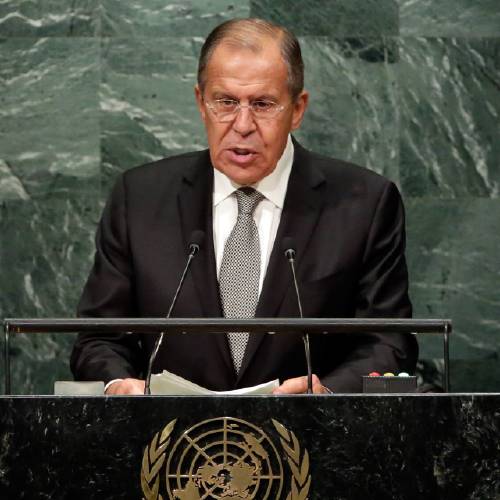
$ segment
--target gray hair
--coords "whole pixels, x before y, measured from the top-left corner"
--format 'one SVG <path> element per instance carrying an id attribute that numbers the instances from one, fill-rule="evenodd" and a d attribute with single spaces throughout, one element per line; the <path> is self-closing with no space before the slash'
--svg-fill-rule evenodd
<path id="1" fill-rule="evenodd" d="M 288 87 L 293 100 L 297 99 L 304 86 L 304 66 L 299 42 L 293 33 L 283 27 L 262 19 L 254 18 L 246 18 L 242 19 L 231 19 L 219 25 L 208 35 L 201 49 L 198 66 L 198 85 L 203 93 L 205 82 L 205 71 L 212 55 L 217 46 L 222 42 L 232 45 L 238 48 L 247 48 L 255 52 L 262 50 L 262 39 L 265 37 L 278 39 L 282 57 L 287 67 L 288 73 Z"/>

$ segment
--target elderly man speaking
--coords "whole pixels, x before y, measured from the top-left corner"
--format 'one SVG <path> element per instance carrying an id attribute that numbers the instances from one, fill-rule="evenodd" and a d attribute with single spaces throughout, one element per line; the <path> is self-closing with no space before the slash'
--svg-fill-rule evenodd
<path id="1" fill-rule="evenodd" d="M 164 317 L 175 292 L 193 231 L 203 231 L 206 236 L 174 308 L 175 317 L 297 317 L 297 302 L 282 244 L 284 238 L 293 238 L 304 317 L 407 317 L 411 315 L 405 255 L 404 211 L 398 190 L 392 182 L 366 169 L 307 151 L 290 134 L 300 126 L 309 100 L 303 87 L 304 67 L 297 38 L 286 29 L 261 19 L 234 19 L 214 28 L 201 49 L 195 97 L 208 138 L 208 150 L 167 158 L 128 171 L 119 177 L 103 214 L 97 233 L 95 261 L 78 306 L 80 317 Z M 253 335 L 238 332 L 227 334 L 166 334 L 153 366 L 153 373 L 165 369 L 210 389 L 229 390 L 280 378 L 277 394 L 306 392 L 306 364 L 301 335 Z M 358 336 L 324 335 L 311 338 L 314 393 L 360 391 L 362 376 L 372 372 L 413 371 L 417 356 L 417 344 L 412 334 Z M 104 380 L 107 394 L 143 394 L 146 368 L 156 340 L 155 336 L 134 334 L 80 334 L 74 347 L 70 363 L 76 380 Z"/>

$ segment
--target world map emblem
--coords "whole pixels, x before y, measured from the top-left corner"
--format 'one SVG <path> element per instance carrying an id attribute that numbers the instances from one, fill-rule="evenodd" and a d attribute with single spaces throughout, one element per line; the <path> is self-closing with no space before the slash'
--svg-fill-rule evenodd
<path id="1" fill-rule="evenodd" d="M 144 451 L 141 469 L 141 485 L 144 500 L 191 500 L 214 499 L 237 500 L 306 500 L 310 489 L 309 458 L 307 450 L 302 449 L 296 435 L 276 420 L 272 420 L 272 429 L 277 438 L 273 439 L 264 430 L 245 420 L 231 417 L 220 417 L 202 421 L 183 431 L 175 438 L 176 420 L 170 421 L 161 431 L 157 432 Z"/>

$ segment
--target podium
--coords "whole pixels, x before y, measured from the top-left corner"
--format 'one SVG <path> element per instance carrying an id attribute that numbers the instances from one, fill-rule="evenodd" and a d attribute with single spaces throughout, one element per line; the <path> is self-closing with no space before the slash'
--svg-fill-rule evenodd
<path id="1" fill-rule="evenodd" d="M 321 500 L 348 499 L 495 499 L 500 493 L 500 455 L 498 445 L 500 430 L 500 395 L 473 394 L 352 395 L 223 397 L 173 397 L 151 396 L 123 397 L 0 397 L 0 498 L 103 499 L 193 499 L 208 498 L 273 500 L 306 498 Z"/>
<path id="2" fill-rule="evenodd" d="M 500 492 L 498 438 L 499 433 L 500 395 L 439 394 L 405 394 L 266 396 L 171 397 L 167 396 L 64 397 L 60 396 L 0 397 L 0 424 L 2 444 L 0 455 L 0 499 L 34 498 L 184 500 L 219 499 L 279 500 L 496 498 Z M 132 331 L 144 333 L 201 331 L 205 332 L 242 331 L 282 334 L 292 331 L 314 334 L 416 332 L 439 333 L 444 335 L 445 387 L 449 388 L 448 351 L 449 320 L 361 319 L 258 319 L 246 320 L 202 319 L 89 319 L 5 320 L 6 365 L 8 369 L 9 336 L 18 333 Z M 11 387 L 6 369 L 6 390 Z"/>

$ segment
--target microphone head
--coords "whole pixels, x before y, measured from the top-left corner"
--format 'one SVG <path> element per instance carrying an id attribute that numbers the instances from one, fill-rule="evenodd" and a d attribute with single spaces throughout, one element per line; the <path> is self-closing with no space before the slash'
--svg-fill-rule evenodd
<path id="1" fill-rule="evenodd" d="M 287 258 L 292 258 L 292 260 L 295 256 L 295 246 L 296 248 L 295 242 L 293 238 L 289 236 L 285 236 L 282 240 L 281 246 L 282 250 Z"/>
<path id="2" fill-rule="evenodd" d="M 192 253 L 194 254 L 198 252 L 205 238 L 205 232 L 199 229 L 197 230 L 192 231 L 190 238 L 189 248 Z"/>

